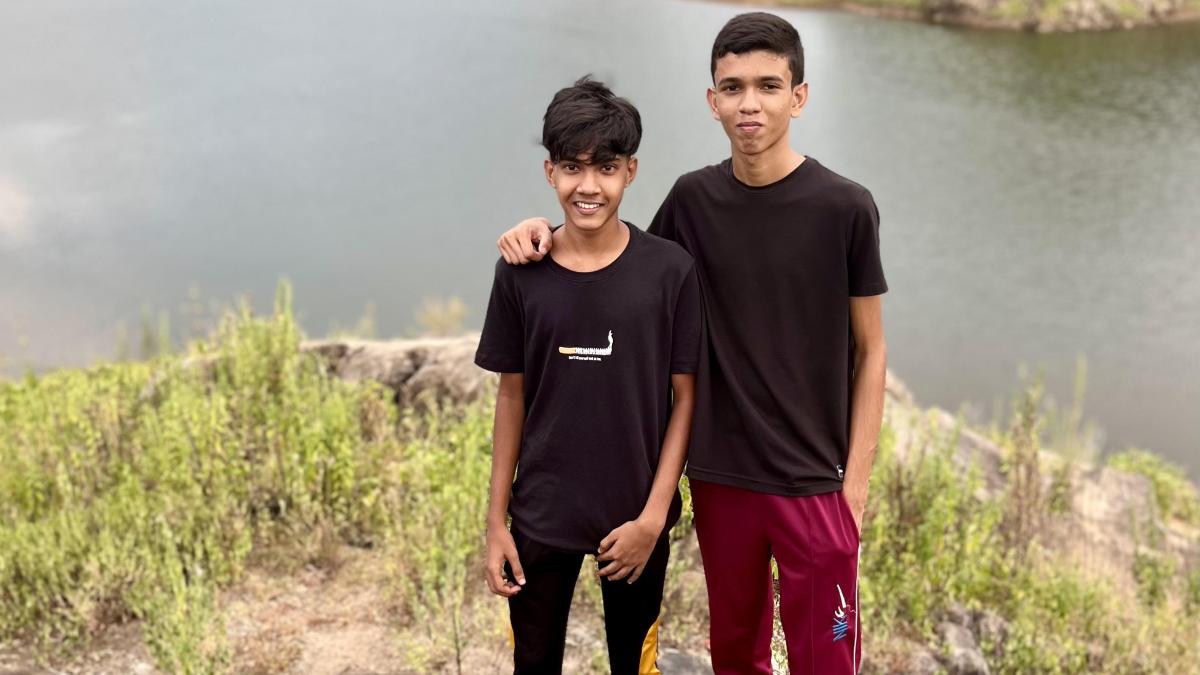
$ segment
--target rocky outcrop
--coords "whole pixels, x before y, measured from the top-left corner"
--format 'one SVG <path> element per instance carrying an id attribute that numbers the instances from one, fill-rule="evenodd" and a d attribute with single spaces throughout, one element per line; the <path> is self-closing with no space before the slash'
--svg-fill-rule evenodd
<path id="1" fill-rule="evenodd" d="M 1038 458 L 1047 492 L 1053 475 L 1062 470 L 1062 475 L 1069 484 L 1070 505 L 1046 525 L 1051 533 L 1048 539 L 1086 571 L 1108 579 L 1127 579 L 1137 551 L 1148 541 L 1159 541 L 1165 554 L 1173 557 L 1183 569 L 1200 565 L 1200 550 L 1195 529 L 1181 523 L 1165 522 L 1158 516 L 1152 486 L 1146 478 L 1104 466 L 1077 464 L 1064 465 L 1064 458 L 1054 453 L 1042 451 Z M 965 471 L 975 466 L 982 481 L 979 498 L 992 499 L 1002 496 L 1008 485 L 1005 466 L 1008 451 L 946 411 L 936 407 L 924 408 L 918 406 L 905 386 L 889 372 L 886 392 L 885 417 L 896 435 L 895 452 L 903 458 L 922 451 L 938 438 L 953 438 L 955 458 Z"/>
<path id="2" fill-rule="evenodd" d="M 473 358 L 478 341 L 478 334 L 451 338 L 423 338 L 407 340 L 378 341 L 345 339 L 305 341 L 300 345 L 302 351 L 318 355 L 325 361 L 329 373 L 348 381 L 375 380 L 393 391 L 398 405 L 405 407 L 424 400 L 442 400 L 459 403 L 477 400 L 486 390 L 487 383 L 495 377 L 474 365 Z"/>
<path id="3" fill-rule="evenodd" d="M 874 2 L 832 0 L 831 5 L 862 14 L 918 19 L 934 23 L 990 28 L 1044 32 L 1064 32 L 1120 29 L 1200 19 L 1200 7 L 1191 0 L 1068 0 L 1064 4 L 1045 0 L 925 0 L 916 4 L 878 0 Z M 781 0 L 779 4 L 797 4 L 788 0 Z"/>

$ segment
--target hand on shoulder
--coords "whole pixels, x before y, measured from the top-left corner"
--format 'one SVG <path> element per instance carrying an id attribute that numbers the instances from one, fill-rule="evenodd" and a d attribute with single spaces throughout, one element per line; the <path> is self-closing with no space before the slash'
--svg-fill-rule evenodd
<path id="1" fill-rule="evenodd" d="M 549 221 L 543 217 L 533 217 L 525 220 L 504 233 L 498 241 L 497 245 L 504 260 L 510 264 L 525 264 L 532 261 L 539 261 L 551 251 L 552 241 Z"/>

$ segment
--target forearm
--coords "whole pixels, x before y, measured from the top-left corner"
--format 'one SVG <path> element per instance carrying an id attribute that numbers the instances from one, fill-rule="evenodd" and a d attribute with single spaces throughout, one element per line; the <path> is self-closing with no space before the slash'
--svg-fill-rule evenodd
<path id="1" fill-rule="evenodd" d="M 864 346 L 856 349 L 854 374 L 852 388 L 849 453 L 843 489 L 856 494 L 865 494 L 877 447 L 883 412 L 884 390 L 886 374 L 886 347 L 880 346 Z"/>
<path id="2" fill-rule="evenodd" d="M 489 505 L 487 517 L 489 526 L 505 526 L 510 496 L 520 449 L 524 418 L 524 404 L 523 383 L 520 375 L 504 374 L 501 378 L 501 385 L 497 396 L 493 434 L 493 453 Z"/>
<path id="3" fill-rule="evenodd" d="M 694 375 L 672 375 L 674 402 L 650 494 L 641 516 L 661 529 L 664 525 L 685 464 L 694 408 Z"/>

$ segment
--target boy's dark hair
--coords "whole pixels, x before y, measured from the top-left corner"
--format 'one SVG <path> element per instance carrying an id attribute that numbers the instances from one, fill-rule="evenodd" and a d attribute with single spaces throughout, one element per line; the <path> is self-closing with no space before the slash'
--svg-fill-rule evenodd
<path id="1" fill-rule="evenodd" d="M 585 75 L 572 86 L 562 89 L 555 94 L 545 113 L 543 126 L 542 143 L 548 152 L 552 162 L 576 158 L 587 152 L 592 152 L 590 162 L 605 162 L 620 156 L 633 156 L 639 148 L 642 131 L 640 114 L 628 100 L 617 96 L 603 84 Z"/>
<path id="2" fill-rule="evenodd" d="M 714 81 L 716 64 L 719 59 L 729 53 L 740 55 L 748 52 L 761 50 L 787 57 L 792 76 L 791 86 L 795 87 L 804 81 L 804 60 L 803 49 L 798 31 L 787 21 L 767 12 L 752 12 L 738 15 L 729 20 L 718 34 L 713 44 L 710 68 Z"/>

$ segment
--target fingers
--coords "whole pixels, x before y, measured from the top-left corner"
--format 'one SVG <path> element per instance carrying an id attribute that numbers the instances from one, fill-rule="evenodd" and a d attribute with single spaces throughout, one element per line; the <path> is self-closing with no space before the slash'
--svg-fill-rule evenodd
<path id="1" fill-rule="evenodd" d="M 512 250 L 507 239 L 507 235 L 500 238 L 497 242 L 497 246 L 502 256 L 507 264 L 514 264 L 515 260 Z"/>
<path id="2" fill-rule="evenodd" d="M 645 570 L 646 564 L 644 563 L 637 566 L 629 578 L 628 577 L 627 583 L 632 584 L 637 581 Z"/>
<path id="3" fill-rule="evenodd" d="M 540 260 L 549 252 L 552 245 L 552 238 L 549 221 L 544 218 L 538 218 L 534 234 L 534 238 L 539 242 L 535 253 L 535 260 Z"/>
<path id="4" fill-rule="evenodd" d="M 511 568 L 513 573 L 513 579 L 518 586 L 524 586 L 526 581 L 518 554 L 514 548 L 505 551 L 505 557 Z"/>
<path id="5" fill-rule="evenodd" d="M 511 583 L 504 579 L 499 561 L 490 561 L 485 571 L 485 576 L 489 590 L 495 594 L 504 597 L 510 597 L 516 594 L 520 589 L 520 587 Z"/>
<path id="6" fill-rule="evenodd" d="M 633 565 L 620 565 L 617 563 L 612 563 L 601 570 L 600 575 L 610 581 L 619 581 L 624 579 L 630 575 L 635 569 Z"/>
<path id="7" fill-rule="evenodd" d="M 538 258 L 533 257 L 536 253 L 532 242 L 532 238 L 529 233 L 522 231 L 517 239 L 519 258 L 519 262 L 523 263 L 533 260 L 540 259 L 540 254 Z"/>
<path id="8" fill-rule="evenodd" d="M 497 242 L 497 246 L 506 263 L 511 264 L 523 264 L 533 261 L 539 261 L 549 252 L 552 245 L 552 239 L 549 220 L 541 217 L 525 220 L 510 230 L 504 233 Z"/>
<path id="9" fill-rule="evenodd" d="M 608 551 L 613 544 L 617 541 L 616 530 L 613 530 L 601 541 L 598 550 L 598 554 L 602 554 Z"/>
<path id="10" fill-rule="evenodd" d="M 601 578 L 605 578 L 615 573 L 621 566 L 620 564 L 615 561 L 598 568 L 597 577 Z"/>

